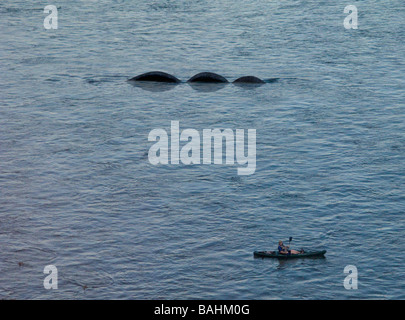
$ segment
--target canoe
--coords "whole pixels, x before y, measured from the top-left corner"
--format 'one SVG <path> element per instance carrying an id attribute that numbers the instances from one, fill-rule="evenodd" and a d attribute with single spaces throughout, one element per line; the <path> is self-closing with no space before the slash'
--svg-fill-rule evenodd
<path id="1" fill-rule="evenodd" d="M 269 258 L 288 259 L 305 258 L 318 257 L 322 257 L 326 254 L 326 250 L 321 250 L 323 251 L 307 251 L 303 253 L 297 254 L 285 255 L 287 254 L 280 254 L 279 252 L 275 251 L 254 251 L 254 257 Z"/>

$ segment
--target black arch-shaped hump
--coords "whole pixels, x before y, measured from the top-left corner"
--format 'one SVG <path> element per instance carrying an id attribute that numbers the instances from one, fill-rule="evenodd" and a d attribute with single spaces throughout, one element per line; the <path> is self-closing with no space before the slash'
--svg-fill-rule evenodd
<path id="1" fill-rule="evenodd" d="M 235 80 L 233 83 L 244 83 L 257 84 L 261 84 L 265 83 L 264 81 L 259 78 L 258 78 L 254 76 L 244 76 Z"/>
<path id="2" fill-rule="evenodd" d="M 188 80 L 188 82 L 192 82 L 209 83 L 228 83 L 229 81 L 225 78 L 215 73 L 207 72 L 202 72 L 195 75 Z"/>
<path id="3" fill-rule="evenodd" d="M 158 71 L 151 71 L 153 72 L 148 72 L 129 79 L 129 81 L 151 81 L 158 82 L 175 83 L 179 83 L 180 81 L 179 79 L 174 76 L 164 72 Z"/>

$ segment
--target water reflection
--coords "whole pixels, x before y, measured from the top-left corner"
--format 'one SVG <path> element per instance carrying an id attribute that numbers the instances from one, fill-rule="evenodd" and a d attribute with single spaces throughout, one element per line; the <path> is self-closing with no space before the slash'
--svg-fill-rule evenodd
<path id="1" fill-rule="evenodd" d="M 171 90 L 175 88 L 177 84 L 176 83 L 158 82 L 150 81 L 152 82 L 142 81 L 128 81 L 130 84 L 143 90 L 151 92 L 163 92 Z"/>
<path id="2" fill-rule="evenodd" d="M 284 269 L 290 266 L 293 266 L 301 262 L 311 260 L 326 260 L 326 258 L 325 256 L 313 257 L 307 257 L 304 259 L 298 259 L 300 258 L 292 259 L 274 259 L 262 257 L 258 257 L 254 256 L 254 259 L 269 260 L 270 262 L 276 260 L 277 260 L 278 264 L 276 268 L 279 269 Z"/>
<path id="3" fill-rule="evenodd" d="M 248 83 L 238 82 L 234 82 L 233 84 L 238 87 L 241 88 L 248 90 L 252 90 L 262 86 L 265 83 Z"/>
<path id="4" fill-rule="evenodd" d="M 189 82 L 188 84 L 195 90 L 201 92 L 214 92 L 219 90 L 225 87 L 228 83 L 205 83 Z"/>

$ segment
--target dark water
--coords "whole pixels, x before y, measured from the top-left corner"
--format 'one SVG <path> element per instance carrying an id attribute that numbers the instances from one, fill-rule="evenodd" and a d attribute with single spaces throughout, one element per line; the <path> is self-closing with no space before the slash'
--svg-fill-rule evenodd
<path id="1" fill-rule="evenodd" d="M 59 1 L 59 30 L 45 30 L 43 25 L 45 1 L 32 2 L 3 0 L 0 5 L 0 298 L 67 299 L 113 298 L 174 299 L 347 299 L 404 299 L 405 202 L 404 6 L 401 0 L 353 2 L 359 9 L 359 30 L 346 30 L 343 25 L 345 1 L 185 1 Z M 205 165 L 152 166 L 148 160 L 148 133 L 154 128 L 170 129 L 170 120 L 180 120 L 180 129 L 244 128 L 257 130 L 257 171 L 251 176 L 237 176 L 237 166 Z M 168 91 L 153 92 L 129 85 L 125 79 L 151 70 L 164 70 L 184 80 L 201 71 L 217 72 L 231 80 L 246 74 L 279 80 L 251 90 L 231 85 L 207 93 L 183 83 Z M 291 236 L 295 247 L 328 249 L 326 258 L 282 262 L 252 258 L 254 249 L 275 249 L 278 240 Z M 53 263 L 59 270 L 59 290 L 45 290 L 43 268 Z M 343 286 L 345 265 L 356 265 L 359 273 L 359 290 L 346 290 Z"/>

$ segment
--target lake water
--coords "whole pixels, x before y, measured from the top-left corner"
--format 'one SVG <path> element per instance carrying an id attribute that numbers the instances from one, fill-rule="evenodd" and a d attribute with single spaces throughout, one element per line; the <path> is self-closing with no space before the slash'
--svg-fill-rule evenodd
<path id="1" fill-rule="evenodd" d="M 58 30 L 46 30 L 43 25 L 47 1 L 2 0 L 0 10 L 0 299 L 405 299 L 405 180 L 405 80 L 405 11 L 403 1 L 256 1 L 250 0 L 58 1 Z M 254 175 L 238 176 L 237 165 L 150 165 L 148 132 L 159 127 L 169 131 L 172 119 L 180 122 L 180 130 L 190 128 L 198 130 L 221 128 L 257 129 L 257 163 Z M 135 87 L 125 80 L 153 69 L 168 72 L 184 81 L 200 71 L 216 72 L 231 80 L 247 75 L 279 80 L 256 88 L 240 87 L 230 84 L 216 90 L 199 90 L 185 83 L 164 91 Z M 326 258 L 285 261 L 253 259 L 253 250 L 276 250 L 278 239 L 287 242 L 292 235 L 294 248 L 327 249 Z M 359 29 L 344 29 L 344 7 L 349 4 L 358 5 Z M 58 268 L 58 290 L 44 290 L 44 266 L 52 264 Z M 358 267 L 358 290 L 345 290 L 343 283 L 347 264 Z"/>

